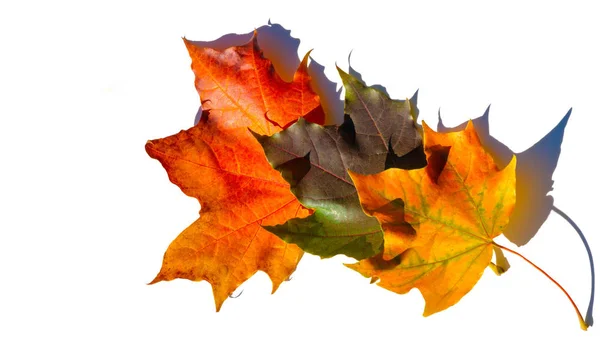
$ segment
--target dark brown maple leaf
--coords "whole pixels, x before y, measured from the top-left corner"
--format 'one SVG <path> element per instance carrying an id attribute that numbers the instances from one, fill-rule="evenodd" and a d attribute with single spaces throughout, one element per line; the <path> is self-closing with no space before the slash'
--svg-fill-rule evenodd
<path id="1" fill-rule="evenodd" d="M 383 237 L 380 225 L 374 218 L 365 215 L 358 200 L 357 192 L 346 170 L 351 170 L 366 174 L 375 173 L 392 166 L 398 166 L 418 168 L 425 165 L 420 133 L 415 123 L 416 104 L 406 101 L 391 100 L 386 94 L 374 88 L 366 86 L 356 78 L 338 69 L 346 90 L 345 119 L 341 126 L 325 126 L 309 123 L 301 119 L 287 129 L 271 137 L 255 135 L 263 147 L 270 163 L 280 172 L 292 187 L 292 191 L 304 206 L 315 209 L 315 213 L 307 218 L 290 220 L 283 224 L 266 228 L 288 242 L 297 244 L 306 251 L 324 257 L 343 254 L 359 259 L 374 255 L 381 250 Z"/>

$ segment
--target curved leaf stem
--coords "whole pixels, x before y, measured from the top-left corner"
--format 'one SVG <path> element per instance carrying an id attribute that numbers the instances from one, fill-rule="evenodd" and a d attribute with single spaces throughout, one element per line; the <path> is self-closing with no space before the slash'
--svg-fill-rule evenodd
<path id="1" fill-rule="evenodd" d="M 582 316 L 577 306 L 571 297 L 565 289 L 547 273 L 542 269 L 525 257 L 519 253 L 509 248 L 503 246 L 494 242 L 493 243 L 494 245 L 504 250 L 512 253 L 522 258 L 523 259 L 543 274 L 562 290 L 562 291 L 568 298 L 572 305 L 576 311 L 580 324 L 580 325 L 583 330 L 587 330 L 588 326 Z"/>
<path id="2" fill-rule="evenodd" d="M 552 210 L 555 212 L 568 222 L 576 231 L 585 247 L 587 252 L 590 265 L 591 275 L 591 293 L 585 320 L 588 327 L 593 325 L 593 310 L 595 291 L 595 271 L 592 253 L 591 254 L 591 249 L 582 231 L 570 217 L 566 213 L 559 209 L 555 206 L 552 206 Z"/>

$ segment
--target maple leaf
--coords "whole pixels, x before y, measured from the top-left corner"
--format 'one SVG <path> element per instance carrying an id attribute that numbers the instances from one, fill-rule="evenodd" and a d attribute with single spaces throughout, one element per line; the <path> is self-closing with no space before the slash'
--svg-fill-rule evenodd
<path id="1" fill-rule="evenodd" d="M 283 177 L 290 183 L 292 191 L 303 205 L 316 211 L 309 217 L 291 219 L 284 224 L 264 227 L 286 241 L 296 244 L 306 251 L 324 257 L 342 254 L 359 259 L 370 257 L 378 253 L 381 249 L 383 238 L 381 227 L 375 219 L 366 215 L 361 208 L 356 190 L 348 174 L 347 169 L 367 174 L 379 172 L 388 167 L 397 166 L 417 168 L 425 165 L 421 135 L 415 124 L 416 106 L 408 100 L 404 101 L 392 100 L 384 93 L 372 87 L 368 87 L 357 79 L 337 68 L 345 88 L 345 120 L 341 126 L 323 126 L 300 120 L 285 130 L 270 137 L 256 134 L 257 139 L 261 144 L 271 165 L 282 173 Z"/>
<path id="2" fill-rule="evenodd" d="M 279 173 L 270 167 L 261 148 L 247 128 L 266 134 L 277 132 L 299 117 L 310 114 L 317 120 L 322 112 L 318 96 L 311 90 L 307 67 L 308 55 L 305 56 L 291 83 L 285 82 L 277 75 L 270 61 L 262 57 L 255 34 L 246 45 L 226 49 L 221 51 L 196 45 L 188 40 L 184 40 L 190 54 L 196 79 L 195 83 L 204 107 L 202 118 L 197 125 L 170 137 L 149 141 L 145 148 L 150 157 L 159 160 L 168 173 L 170 180 L 186 194 L 199 200 L 201 204 L 200 218 L 183 231 L 169 246 L 165 254 L 160 272 L 151 283 L 183 278 L 195 281 L 207 280 L 212 285 L 217 312 L 230 294 L 242 283 L 259 270 L 266 272 L 273 282 L 273 293 L 295 269 L 303 253 L 297 246 L 288 244 L 260 226 L 281 224 L 291 218 L 307 216 L 311 213 L 298 202 Z"/>
<path id="3" fill-rule="evenodd" d="M 366 213 L 377 218 L 382 225 L 385 235 L 384 254 L 348 266 L 364 276 L 379 279 L 378 285 L 394 292 L 404 294 L 414 287 L 420 290 L 426 302 L 424 316 L 438 312 L 455 304 L 475 285 L 490 262 L 495 244 L 492 239 L 501 234 L 515 205 L 515 174 L 516 160 L 515 156 L 503 170 L 497 169 L 492 157 L 482 148 L 472 123 L 470 121 L 463 131 L 445 134 L 433 132 L 424 122 L 424 145 L 429 165 L 419 170 L 390 169 L 374 175 L 362 175 L 350 172 L 359 194 L 360 201 Z"/>

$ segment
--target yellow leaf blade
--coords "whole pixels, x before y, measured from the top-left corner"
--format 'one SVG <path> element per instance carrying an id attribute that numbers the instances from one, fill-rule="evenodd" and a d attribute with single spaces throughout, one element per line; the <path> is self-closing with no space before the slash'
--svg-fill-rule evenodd
<path id="1" fill-rule="evenodd" d="M 378 285 L 398 293 L 405 293 L 415 287 L 420 290 L 426 302 L 425 315 L 433 314 L 454 305 L 475 285 L 490 262 L 493 252 L 493 238 L 499 235 L 507 224 L 515 202 L 515 179 L 516 157 L 502 170 L 498 170 L 492 158 L 483 148 L 471 122 L 463 131 L 445 134 L 434 132 L 423 122 L 425 151 L 429 162 L 425 168 L 414 170 L 389 169 L 376 175 L 362 175 L 349 172 L 358 191 L 362 207 L 366 213 L 377 218 L 384 230 L 385 243 L 383 254 L 348 267 L 367 277 L 380 279 Z"/>

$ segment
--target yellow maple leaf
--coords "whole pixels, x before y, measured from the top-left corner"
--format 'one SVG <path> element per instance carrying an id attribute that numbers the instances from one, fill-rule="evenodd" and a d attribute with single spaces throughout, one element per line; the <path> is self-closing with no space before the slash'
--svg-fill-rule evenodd
<path id="1" fill-rule="evenodd" d="M 493 158 L 482 148 L 471 121 L 464 130 L 452 133 L 436 133 L 424 123 L 424 146 L 429 164 L 424 168 L 416 170 L 389 169 L 376 175 L 362 175 L 350 173 L 358 191 L 361 204 L 366 213 L 377 218 L 383 226 L 385 240 L 383 253 L 371 259 L 364 260 L 348 266 L 367 277 L 380 279 L 378 285 L 395 292 L 403 294 L 415 287 L 420 290 L 426 302 L 424 316 L 441 311 L 457 303 L 477 282 L 491 260 L 495 244 L 492 239 L 499 235 L 507 224 L 515 203 L 515 175 L 516 159 L 514 155 L 509 165 L 500 171 L 495 164 Z"/>

